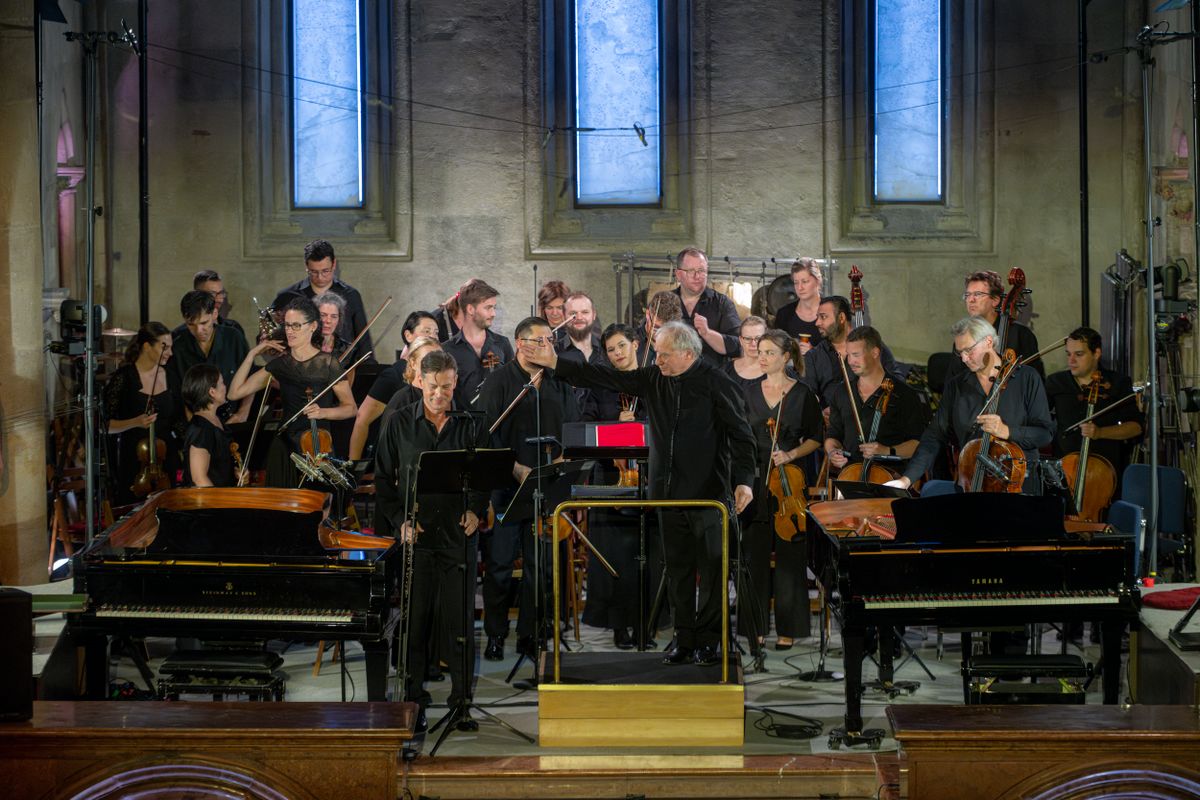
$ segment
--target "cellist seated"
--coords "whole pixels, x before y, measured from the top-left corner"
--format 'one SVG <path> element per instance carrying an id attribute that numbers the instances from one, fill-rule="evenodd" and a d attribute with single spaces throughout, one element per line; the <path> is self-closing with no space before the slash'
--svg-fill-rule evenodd
<path id="1" fill-rule="evenodd" d="M 1051 441 L 1055 429 L 1040 376 L 1030 367 L 1017 365 L 1014 358 L 1007 364 L 996 350 L 996 331 L 986 320 L 968 316 L 952 325 L 956 353 L 967 369 L 947 382 L 937 414 L 925 431 L 902 477 L 887 484 L 907 488 L 931 466 L 939 450 L 951 441 L 963 445 L 962 452 L 973 458 L 960 459 L 958 484 L 965 490 L 1018 491 L 1029 494 L 1040 494 L 1040 483 L 1037 474 L 1038 449 Z"/>
<path id="2" fill-rule="evenodd" d="M 834 391 L 829 398 L 830 414 L 824 445 L 831 466 L 842 470 L 839 479 L 881 483 L 897 477 L 900 464 L 895 458 L 912 458 L 925 425 L 925 414 L 920 396 L 900 378 L 886 372 L 882 359 L 884 347 L 880 334 L 872 326 L 863 326 L 850 331 L 845 344 L 847 366 L 852 376 L 848 391 Z"/>

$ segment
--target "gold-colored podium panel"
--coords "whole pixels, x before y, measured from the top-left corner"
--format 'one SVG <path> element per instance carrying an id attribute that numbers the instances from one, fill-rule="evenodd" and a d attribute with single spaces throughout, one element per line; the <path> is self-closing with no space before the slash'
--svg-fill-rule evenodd
<path id="1" fill-rule="evenodd" d="M 739 684 L 544 684 L 539 685 L 539 745 L 549 747 L 741 747 L 744 741 L 744 687 Z"/>

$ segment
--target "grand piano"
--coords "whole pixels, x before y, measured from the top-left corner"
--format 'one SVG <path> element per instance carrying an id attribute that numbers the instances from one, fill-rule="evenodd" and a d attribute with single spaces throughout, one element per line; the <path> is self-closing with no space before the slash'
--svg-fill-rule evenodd
<path id="1" fill-rule="evenodd" d="M 68 615 L 67 632 L 86 647 L 88 696 L 97 697 L 108 688 L 108 637 L 191 637 L 216 640 L 359 641 L 365 649 L 368 700 L 385 701 L 390 645 L 400 618 L 396 599 L 402 552 L 392 539 L 334 530 L 324 525 L 327 494 L 310 490 L 193 488 L 162 491 L 98 537 L 73 559 L 75 592 L 87 596 L 83 612 Z M 366 551 L 366 560 L 347 559 L 348 550 Z"/>
<path id="2" fill-rule="evenodd" d="M 861 700 L 865 629 L 877 625 L 884 646 L 894 625 L 930 625 L 968 629 L 1045 622 L 1097 621 L 1101 622 L 1104 702 L 1117 703 L 1120 683 L 1120 648 L 1123 625 L 1136 621 L 1140 598 L 1134 575 L 1133 540 L 1128 536 L 1095 530 L 1067 531 L 1058 499 L 1008 494 L 974 493 L 921 498 L 847 500 L 810 505 L 810 563 L 842 624 L 846 704 L 845 727 L 831 738 L 855 745 L 862 731 Z M 880 668 L 880 681 L 890 682 L 890 647 L 885 646 Z"/>

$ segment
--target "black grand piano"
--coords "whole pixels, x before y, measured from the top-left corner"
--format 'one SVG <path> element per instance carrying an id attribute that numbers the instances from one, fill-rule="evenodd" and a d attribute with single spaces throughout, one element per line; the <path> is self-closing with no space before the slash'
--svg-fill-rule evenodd
<path id="1" fill-rule="evenodd" d="M 975 493 L 922 498 L 870 499 L 815 503 L 810 506 L 810 563 L 842 623 L 846 704 L 845 729 L 830 737 L 855 745 L 862 730 L 861 702 L 865 628 L 878 625 L 882 645 L 887 645 L 892 626 L 925 624 L 966 629 L 1044 622 L 1097 621 L 1101 622 L 1104 702 L 1117 703 L 1120 681 L 1120 648 L 1123 625 L 1136 621 L 1140 598 L 1134 575 L 1133 538 L 1100 530 L 1066 530 L 1058 499 L 1008 494 Z M 884 646 L 879 680 L 891 682 L 890 647 Z"/>
<path id="2" fill-rule="evenodd" d="M 191 637 L 216 640 L 359 641 L 365 649 L 368 700 L 385 701 L 390 644 L 400 618 L 395 599 L 401 567 L 400 547 L 390 539 L 324 528 L 326 494 L 305 489 L 192 489 L 164 490 L 102 534 L 73 558 L 75 592 L 88 596 L 83 612 L 68 615 L 67 632 L 86 647 L 88 696 L 97 697 L 108 689 L 108 637 Z M 346 559 L 347 550 L 365 550 L 366 560 Z"/>

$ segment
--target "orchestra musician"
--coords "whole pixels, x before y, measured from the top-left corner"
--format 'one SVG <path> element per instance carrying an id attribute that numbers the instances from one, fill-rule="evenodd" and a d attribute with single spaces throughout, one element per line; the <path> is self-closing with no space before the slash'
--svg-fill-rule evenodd
<path id="1" fill-rule="evenodd" d="M 664 324 L 655 337 L 656 364 L 630 372 L 560 359 L 551 347 L 541 347 L 531 354 L 530 362 L 555 370 L 558 377 L 576 385 L 607 389 L 639 396 L 647 408 L 651 435 L 650 493 L 652 499 L 714 499 L 730 501 L 730 482 L 736 484 L 732 496 L 736 514 L 744 510 L 753 497 L 754 442 L 737 388 L 716 366 L 702 358 L 702 344 L 697 332 L 683 321 Z M 663 538 L 668 588 L 675 617 L 676 646 L 663 661 L 669 664 L 718 663 L 724 577 L 720 573 L 722 544 L 719 516 L 714 509 L 660 509 L 659 523 Z"/>
<path id="2" fill-rule="evenodd" d="M 171 332 L 174 356 L 167 366 L 172 386 L 181 387 L 185 375 L 192 366 L 203 363 L 212 364 L 220 370 L 227 386 L 232 383 L 232 377 L 248 352 L 245 336 L 232 327 L 217 324 L 216 302 L 212 294 L 205 290 L 193 290 L 183 295 L 180 302 L 180 310 L 183 322 Z M 246 398 L 240 404 L 228 401 L 218 410 L 218 414 L 229 423 L 245 422 L 250 412 L 251 398 Z"/>
<path id="3" fill-rule="evenodd" d="M 857 463 L 874 456 L 899 456 L 905 459 L 911 458 L 927 423 L 924 405 L 919 395 L 901 378 L 885 369 L 882 360 L 884 345 L 878 331 L 870 326 L 861 326 L 848 333 L 845 349 L 847 365 L 852 376 L 851 392 L 834 392 L 830 398 L 830 418 L 824 445 L 831 466 L 841 469 L 848 463 Z M 854 418 L 855 411 L 867 437 L 873 418 L 885 392 L 881 387 L 885 379 L 890 379 L 892 385 L 885 413 L 881 416 L 875 441 L 861 442 Z M 856 407 L 853 411 L 850 406 L 852 395 Z"/>
<path id="4" fill-rule="evenodd" d="M 922 435 L 917 448 L 901 478 L 887 484 L 907 488 L 931 466 L 941 448 L 953 441 L 958 449 L 985 432 L 999 439 L 1011 441 L 1022 449 L 1028 466 L 1022 491 L 1028 494 L 1041 494 L 1037 468 L 1038 448 L 1051 443 L 1055 429 L 1040 376 L 1031 367 L 1016 367 L 1000 397 L 996 414 L 980 414 L 1001 368 L 1002 358 L 995 350 L 996 330 L 982 317 L 965 317 L 951 327 L 955 349 L 966 368 L 954 378 L 948 380 L 935 416 Z M 923 492 L 946 491 L 945 481 L 930 481 Z"/>
<path id="5" fill-rule="evenodd" d="M 822 333 L 817 324 L 817 316 L 823 282 L 822 268 L 814 259 L 807 257 L 800 257 L 792 265 L 791 270 L 793 285 L 797 300 L 781 307 L 775 314 L 775 326 L 798 338 L 802 356 L 806 356 L 808 352 L 821 341 Z"/>
<path id="6" fill-rule="evenodd" d="M 345 303 L 345 312 L 340 319 L 337 331 L 339 336 L 346 342 L 352 341 L 368 326 L 368 319 L 361 295 L 358 290 L 341 280 L 337 275 L 338 269 L 336 256 L 332 244 L 325 240 L 313 240 L 304 247 L 304 263 L 307 277 L 281 290 L 272 305 L 277 309 L 288 307 L 294 295 L 300 295 L 311 300 L 326 292 L 332 292 L 342 297 Z M 373 350 L 371 334 L 367 331 L 358 343 L 363 353 Z M 367 361 L 375 360 L 373 355 Z"/>
<path id="7" fill-rule="evenodd" d="M 107 437 L 110 471 L 110 500 L 113 506 L 127 505 L 138 499 L 131 488 L 142 467 L 138 454 L 138 444 L 148 437 L 150 424 L 155 423 L 155 437 L 167 443 L 167 462 L 160 465 L 168 475 L 173 474 L 178 452 L 178 430 L 181 426 L 182 410 L 176 383 L 170 380 L 166 366 L 172 361 L 173 341 L 171 333 L 161 322 L 151 321 L 141 326 L 124 353 L 124 362 L 113 374 L 104 386 L 102 398 L 104 415 L 107 422 Z M 212 299 L 207 293 L 198 292 L 210 303 Z"/>
<path id="8" fill-rule="evenodd" d="M 821 416 L 819 402 L 808 387 L 787 374 L 789 365 L 802 374 L 804 366 L 797 342 L 785 331 L 774 329 L 764 332 L 756 346 L 763 377 L 760 381 L 742 384 L 749 424 L 757 445 L 755 499 L 749 511 L 750 521 L 742 540 L 752 588 L 756 601 L 752 631 L 761 644 L 769 630 L 769 612 L 773 584 L 775 599 L 776 650 L 786 650 L 792 647 L 795 639 L 809 637 L 811 626 L 807 577 L 807 545 L 803 535 L 786 541 L 776 536 L 773 524 L 773 499 L 766 490 L 769 473 L 782 465 L 797 463 L 820 448 Z M 775 572 L 773 582 L 770 569 L 772 548 L 775 553 Z M 795 492 L 803 496 L 804 486 L 795 486 Z"/>
<path id="9" fill-rule="evenodd" d="M 655 362 L 654 347 L 658 330 L 667 323 L 682 320 L 683 316 L 682 304 L 678 294 L 666 289 L 655 294 L 648 302 L 643 325 L 644 340 L 641 346 L 648 348 L 648 352 L 639 353 L 640 362 L 644 367 Z"/>
<path id="10" fill-rule="evenodd" d="M 993 270 L 973 272 L 965 276 L 963 298 L 968 316 L 981 318 L 998 330 L 999 313 L 998 309 L 1006 294 L 1000 276 Z M 1037 353 L 1039 349 L 1037 337 L 1032 330 L 1014 319 L 1010 319 L 1004 347 L 1014 349 L 1019 358 L 1024 359 Z M 946 378 L 947 382 L 965 370 L 963 362 L 956 357 L 950 362 Z M 1031 364 L 1041 379 L 1045 379 L 1044 364 L 1039 358 Z"/>
<path id="11" fill-rule="evenodd" d="M 744 389 L 749 385 L 760 382 L 763 378 L 764 374 L 758 355 L 758 343 L 767 330 L 766 322 L 760 317 L 752 315 L 743 320 L 738 334 L 742 353 L 734 358 L 727 359 L 722 368 L 726 374 Z M 803 365 L 798 363 L 798 367 L 802 369 Z"/>
<path id="12" fill-rule="evenodd" d="M 843 393 L 844 376 L 838 361 L 845 358 L 847 337 L 853 327 L 850 303 L 844 296 L 832 295 L 821 299 L 815 321 L 822 337 L 805 356 L 805 381 L 816 392 L 823 407 L 828 407 L 833 396 L 839 392 Z M 881 351 L 881 361 L 885 370 L 892 373 L 895 369 L 895 359 L 885 344 Z"/>
<path id="13" fill-rule="evenodd" d="M 228 301 L 228 293 L 219 274 L 215 270 L 203 269 L 195 273 L 193 277 L 193 289 L 207 292 L 213 296 L 217 318 L 217 324 L 233 327 L 245 342 L 245 333 L 243 327 L 236 321 L 228 317 L 231 305 Z"/>
<path id="14" fill-rule="evenodd" d="M 513 490 L 497 492 L 493 497 L 493 507 L 499 514 L 506 508 L 519 483 L 536 467 L 560 458 L 563 423 L 580 421 L 580 410 L 572 387 L 538 366 L 532 359 L 541 347 L 553 351 L 553 335 L 548 324 L 541 318 L 529 317 L 519 323 L 515 331 L 517 349 L 515 358 L 493 370 L 481 388 L 475 409 L 484 412 L 488 427 L 500 422 L 492 436 L 493 447 L 510 448 L 516 453 Z M 539 582 L 535 573 L 533 519 L 506 519 L 495 525 L 484 541 L 485 574 L 483 579 L 484 627 L 488 640 L 484 656 L 489 660 L 501 660 L 508 629 L 508 599 L 515 558 L 524 553 L 524 574 L 517 627 L 519 653 L 532 656 L 535 649 L 534 591 L 549 580 L 549 570 L 543 570 L 543 579 Z M 527 385 L 533 385 L 537 391 L 526 391 L 516 406 L 510 409 Z M 554 443 L 535 441 L 539 437 L 553 437 Z M 548 550 L 541 561 L 544 566 L 551 563 Z"/>
<path id="15" fill-rule="evenodd" d="M 283 318 L 286 346 L 272 339 L 264 340 L 251 349 L 237 370 L 227 393 L 230 398 L 236 400 L 251 396 L 268 385 L 273 377 L 278 383 L 282 400 L 282 419 L 287 420 L 303 410 L 287 429 L 272 440 L 267 458 L 267 486 L 293 489 L 300 483 L 289 454 L 302 451 L 301 438 L 310 431 L 310 420 L 327 429 L 327 421 L 353 418 L 357 410 L 348 381 L 344 377 L 338 380 L 344 369 L 333 354 L 321 352 L 318 311 L 310 299 L 299 297 L 286 306 Z M 265 367 L 251 374 L 255 358 L 263 352 L 279 353 Z M 309 396 L 317 395 L 332 384 L 332 389 L 313 402 Z"/>
<path id="16" fill-rule="evenodd" d="M 737 333 L 741 323 L 735 306 L 730 298 L 708 286 L 708 260 L 703 250 L 695 247 L 687 247 L 677 255 L 675 275 L 679 285 L 674 291 L 681 301 L 683 321 L 695 329 L 703 344 L 703 356 L 718 366 L 726 356 L 735 357 L 741 353 Z"/>
<path id="17" fill-rule="evenodd" d="M 438 321 L 434 314 L 420 310 L 410 312 L 402 326 L 401 333 L 404 344 L 403 349 L 397 353 L 395 364 L 402 375 L 406 367 L 404 363 L 409 357 L 412 341 L 418 337 L 431 338 L 441 341 L 439 335 Z"/>
<path id="18" fill-rule="evenodd" d="M 457 622 L 464 619 L 464 581 L 473 581 L 478 527 L 489 500 L 485 492 L 470 492 L 464 512 L 462 493 L 412 495 L 418 461 L 423 452 L 473 449 L 487 445 L 487 427 L 479 420 L 450 417 L 458 371 L 452 355 L 434 349 L 412 363 L 424 388 L 416 402 L 407 404 L 390 417 L 380 433 L 376 459 L 377 509 L 406 540 L 413 542 L 413 573 L 408 624 L 407 697 L 420 705 L 417 729 L 424 730 L 425 712 L 432 698 L 423 686 L 428 670 L 437 663 L 429 664 L 429 640 L 441 626 L 436 624 L 438 616 L 450 630 L 457 630 Z M 470 692 L 471 675 L 462 672 L 464 646 L 467 650 L 465 663 L 473 663 L 474 635 L 448 636 L 434 648 L 448 664 L 451 677 L 450 708 Z M 461 731 L 478 727 L 469 717 L 459 721 Z M 415 519 L 415 525 L 404 517 L 407 510 Z"/>
<path id="19" fill-rule="evenodd" d="M 437 324 L 439 341 L 446 342 L 461 330 L 464 315 L 462 306 L 459 301 L 462 291 L 481 279 L 473 277 L 460 286 L 459 290 L 440 304 L 432 313 Z"/>
<path id="20" fill-rule="evenodd" d="M 219 369 L 209 364 L 197 364 L 187 371 L 182 386 L 182 400 L 192 415 L 185 432 L 182 461 L 183 471 L 183 487 L 234 487 L 237 483 L 231 449 L 232 439 L 215 411 L 225 403 L 226 387 Z"/>
<path id="21" fill-rule="evenodd" d="M 550 280 L 543 284 L 537 292 L 537 307 L 538 315 L 547 321 L 551 328 L 559 331 L 556 337 L 559 342 L 568 335 L 559 328 L 566 319 L 566 302 L 571 293 L 571 289 L 561 280 Z"/>
<path id="22" fill-rule="evenodd" d="M 559 333 L 565 332 L 566 336 L 556 336 L 555 347 L 561 357 L 579 360 L 589 363 L 607 364 L 599 333 L 594 330 L 595 314 L 593 300 L 584 292 L 572 292 L 565 301 L 564 327 Z M 589 389 L 575 388 L 576 398 L 581 410 L 588 404 Z"/>
<path id="23" fill-rule="evenodd" d="M 416 367 L 424 353 L 419 350 L 431 347 L 440 350 L 441 346 L 435 332 L 405 339 L 407 358 L 397 360 L 380 371 L 363 402 L 359 405 L 349 443 L 349 459 L 356 460 L 363 458 L 369 443 L 371 425 L 378 419 L 386 415 L 389 408 L 393 411 L 400 406 L 414 402 L 418 396 L 410 394 L 419 380 L 419 373 Z M 428 331 L 432 326 L 428 319 L 421 318 L 424 324 L 415 326 L 414 329 Z M 392 401 L 397 398 L 396 404 L 392 405 Z"/>
<path id="24" fill-rule="evenodd" d="M 491 330 L 496 314 L 498 291 L 480 279 L 473 279 L 461 288 L 456 301 L 462 312 L 461 329 L 444 343 L 444 350 L 453 356 L 458 366 L 458 381 L 455 400 L 459 407 L 466 408 L 474 401 L 482 384 L 493 370 L 512 361 L 514 354 L 510 341 Z"/>
<path id="25" fill-rule="evenodd" d="M 345 312 L 345 304 L 343 299 L 334 292 L 326 292 L 314 297 L 313 302 L 318 310 L 320 322 L 321 352 L 330 353 L 339 358 L 349 347 L 350 342 L 342 338 L 338 332 L 341 318 Z M 354 363 L 352 358 L 349 363 Z"/>
<path id="26" fill-rule="evenodd" d="M 1066 345 L 1068 369 L 1054 373 L 1046 378 L 1046 392 L 1052 413 L 1058 425 L 1053 445 L 1056 457 L 1079 451 L 1084 437 L 1091 439 L 1089 454 L 1107 459 L 1115 471 L 1119 483 L 1124 468 L 1128 463 L 1131 444 L 1143 433 L 1142 416 L 1135 401 L 1130 400 L 1069 432 L 1064 431 L 1086 416 L 1086 398 L 1095 372 L 1100 371 L 1102 384 L 1101 399 L 1096 410 L 1131 394 L 1133 390 L 1131 379 L 1101 366 L 1102 352 L 1102 336 L 1089 327 L 1079 327 L 1068 334 Z"/>
<path id="27" fill-rule="evenodd" d="M 630 631 L 639 623 L 638 614 L 637 558 L 639 547 L 639 517 L 611 509 L 592 509 L 588 515 L 588 532 L 593 542 L 618 572 L 615 578 L 602 568 L 589 564 L 586 607 L 583 620 L 586 624 L 612 629 L 615 646 L 622 650 L 635 647 L 635 638 Z M 582 413 L 583 420 L 601 422 L 622 422 L 647 421 L 646 407 L 632 396 L 608 389 L 601 388 L 587 391 Z M 601 337 L 603 350 L 613 368 L 625 372 L 638 369 L 638 340 L 636 332 L 627 325 L 616 323 L 607 327 Z M 622 474 L 630 478 L 638 476 L 631 462 L 626 464 L 623 472 L 614 462 L 598 462 L 593 477 L 596 485 L 633 485 L 621 482 Z M 647 543 L 646 550 L 648 554 L 659 550 Z M 604 364 L 604 359 L 595 359 L 587 363 Z M 648 524 L 647 533 L 653 532 Z"/>

